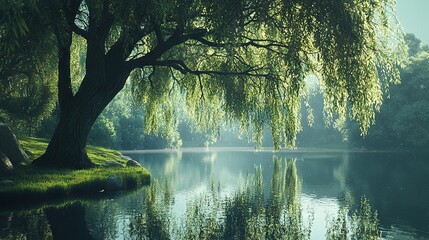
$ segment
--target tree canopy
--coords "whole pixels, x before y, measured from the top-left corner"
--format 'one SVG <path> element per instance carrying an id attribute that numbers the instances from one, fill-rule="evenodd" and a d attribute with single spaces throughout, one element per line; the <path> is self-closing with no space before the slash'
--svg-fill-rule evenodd
<path id="1" fill-rule="evenodd" d="M 199 129 L 216 131 L 219 125 L 238 120 L 244 133 L 252 129 L 253 139 L 260 143 L 264 125 L 269 125 L 275 146 L 278 150 L 283 142 L 287 146 L 293 146 L 300 127 L 300 98 L 306 94 L 306 77 L 312 74 L 318 77 L 323 91 L 327 120 L 344 119 L 349 110 L 350 117 L 359 121 L 363 134 L 374 121 L 374 113 L 381 105 L 383 93 L 389 84 L 399 80 L 398 68 L 404 57 L 404 47 L 402 33 L 393 14 L 395 9 L 393 0 L 323 0 L 319 1 L 299 0 L 188 0 L 184 1 L 168 0 L 132 0 L 128 1 L 104 0 L 66 0 L 62 1 L 42 0 L 36 5 L 37 13 L 31 17 L 40 18 L 55 37 L 58 50 L 58 95 L 60 111 L 59 122 L 44 159 L 71 158 L 86 159 L 84 148 L 91 127 L 100 113 L 129 80 L 135 98 L 145 105 L 145 126 L 148 132 L 157 131 L 161 124 L 172 129 L 176 126 L 179 109 L 185 109 L 185 114 L 196 123 Z M 78 60 L 72 57 L 73 46 L 79 40 L 85 49 L 84 58 Z M 70 68 L 83 62 L 81 75 L 72 75 Z M 71 82 L 80 83 L 74 91 Z"/>

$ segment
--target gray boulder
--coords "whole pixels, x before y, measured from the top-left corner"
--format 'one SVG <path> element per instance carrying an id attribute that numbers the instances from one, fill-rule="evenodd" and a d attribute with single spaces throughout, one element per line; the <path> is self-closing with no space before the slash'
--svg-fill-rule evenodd
<path id="1" fill-rule="evenodd" d="M 10 180 L 1 180 L 0 183 L 0 185 L 3 185 L 14 184 L 14 181 Z"/>
<path id="2" fill-rule="evenodd" d="M 11 174 L 13 171 L 13 165 L 7 156 L 0 151 L 0 175 L 2 175 Z"/>
<path id="3" fill-rule="evenodd" d="M 142 167 L 140 163 L 134 160 L 131 159 L 126 162 L 126 167 Z"/>
<path id="4" fill-rule="evenodd" d="M 121 178 L 116 175 L 112 175 L 108 177 L 107 178 L 105 184 L 105 189 L 108 191 L 114 191 L 121 190 L 123 187 L 123 183 Z"/>
<path id="5" fill-rule="evenodd" d="M 122 164 L 118 162 L 113 160 L 109 160 L 102 164 L 103 167 L 108 168 L 119 168 L 124 167 L 123 164 Z"/>
<path id="6" fill-rule="evenodd" d="M 0 151 L 4 153 L 3 154 L 7 156 L 11 163 L 15 166 L 19 164 L 24 163 L 29 161 L 27 155 L 20 144 L 19 143 L 16 137 L 11 130 L 6 124 L 0 122 Z"/>
<path id="7" fill-rule="evenodd" d="M 120 158 L 127 161 L 132 160 L 132 158 L 128 156 L 122 155 L 121 154 Z"/>

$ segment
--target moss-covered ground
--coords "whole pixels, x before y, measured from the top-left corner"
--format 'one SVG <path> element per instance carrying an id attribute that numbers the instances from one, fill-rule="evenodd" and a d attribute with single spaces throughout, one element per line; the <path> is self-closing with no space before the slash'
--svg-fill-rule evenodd
<path id="1" fill-rule="evenodd" d="M 17 167 L 12 175 L 4 176 L 0 176 L 0 181 L 8 179 L 14 183 L 4 183 L 0 184 L 0 201 L 8 203 L 39 201 L 49 200 L 55 198 L 74 197 L 84 195 L 96 194 L 109 191 L 109 187 L 107 183 L 108 178 L 120 179 L 122 183 L 121 190 L 133 189 L 150 183 L 150 174 L 146 169 L 139 167 L 107 168 L 100 167 L 82 170 L 40 168 L 34 167 L 31 165 L 21 166 Z M 117 151 L 100 147 L 88 146 L 87 152 L 91 160 L 96 164 L 101 165 L 105 162 L 111 160 L 119 162 L 125 165 L 126 160 L 121 158 L 121 153 Z M 32 138 L 21 139 L 20 142 L 25 150 L 30 151 L 33 155 L 29 158 L 32 160 L 43 154 L 47 146 L 47 141 L 42 139 Z"/>

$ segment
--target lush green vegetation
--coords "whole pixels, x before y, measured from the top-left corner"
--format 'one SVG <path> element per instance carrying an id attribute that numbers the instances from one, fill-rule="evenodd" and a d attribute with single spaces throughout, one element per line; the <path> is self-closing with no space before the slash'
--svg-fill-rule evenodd
<path id="1" fill-rule="evenodd" d="M 49 200 L 53 198 L 91 194 L 111 190 L 107 182 L 109 177 L 115 176 L 121 180 L 122 184 L 121 189 L 131 189 L 150 183 L 150 174 L 146 169 L 139 167 L 106 168 L 102 167 L 80 170 L 65 169 L 39 168 L 29 165 L 27 166 L 20 166 L 16 168 L 13 175 L 7 176 L 7 179 L 15 182 L 8 184 L 2 184 L 0 188 L 0 195 L 2 200 L 10 203 Z M 117 151 L 93 146 L 87 146 L 88 153 L 95 163 L 101 165 L 107 161 L 114 161 L 119 162 L 125 165 L 125 160 L 121 158 L 121 154 Z M 46 140 L 31 138 L 20 140 L 25 150 L 29 151 L 34 154 L 33 159 L 43 154 L 48 144 Z"/>
<path id="2" fill-rule="evenodd" d="M 111 160 L 119 162 L 125 164 L 127 161 L 120 157 L 123 155 L 119 151 L 91 145 L 88 145 L 87 148 L 88 153 L 95 163 L 99 165 L 103 164 L 107 160 Z M 46 139 L 36 138 L 25 138 L 20 140 L 20 144 L 22 145 L 24 149 L 32 153 L 33 157 L 32 155 L 29 160 L 33 160 L 43 154 L 46 149 L 48 145 L 48 141 Z"/>

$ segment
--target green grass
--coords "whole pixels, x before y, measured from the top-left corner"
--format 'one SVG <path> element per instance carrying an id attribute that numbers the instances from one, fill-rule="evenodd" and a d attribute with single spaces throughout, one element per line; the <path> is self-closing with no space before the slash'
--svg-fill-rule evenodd
<path id="1" fill-rule="evenodd" d="M 96 164 L 101 164 L 108 160 L 112 160 L 120 162 L 124 164 L 127 162 L 123 159 L 121 157 L 122 154 L 118 151 L 101 147 L 89 145 L 86 148 L 87 153 L 92 162 Z M 35 155 L 29 158 L 33 160 L 43 154 L 47 148 L 48 142 L 46 139 L 34 138 L 25 138 L 20 140 L 19 140 L 24 149 L 33 153 Z"/>
<path id="2" fill-rule="evenodd" d="M 14 174 L 2 178 L 14 181 L 14 184 L 4 184 L 0 185 L 0 200 L 9 203 L 23 202 L 36 200 L 41 201 L 49 200 L 53 198 L 59 198 L 94 194 L 98 194 L 109 190 L 106 179 L 111 176 L 118 176 L 123 182 L 121 189 L 134 189 L 140 186 L 150 184 L 150 174 L 146 169 L 134 167 L 114 168 L 96 168 L 81 170 L 39 168 L 29 165 L 16 167 Z M 117 151 L 95 146 L 88 146 L 87 151 L 89 156 L 93 162 L 101 165 L 104 161 L 113 160 L 125 164 L 125 160 L 121 159 L 121 153 Z M 43 154 L 47 146 L 47 140 L 32 138 L 27 138 L 20 141 L 25 150 L 30 151 L 35 155 L 30 158 L 32 160 Z"/>

